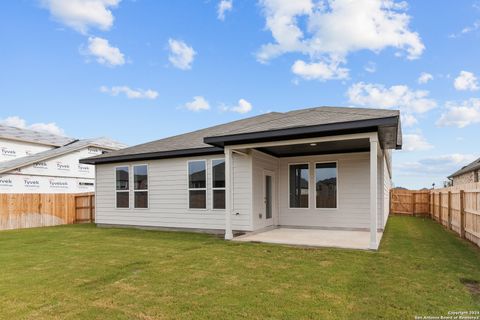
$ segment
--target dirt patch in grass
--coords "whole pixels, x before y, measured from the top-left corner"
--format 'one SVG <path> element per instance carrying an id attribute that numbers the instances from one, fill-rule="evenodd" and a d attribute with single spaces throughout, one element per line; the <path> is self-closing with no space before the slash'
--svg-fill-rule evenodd
<path id="1" fill-rule="evenodd" d="M 461 278 L 460 281 L 470 292 L 471 294 L 476 296 L 480 296 L 480 281 L 479 281 L 472 279 Z"/>

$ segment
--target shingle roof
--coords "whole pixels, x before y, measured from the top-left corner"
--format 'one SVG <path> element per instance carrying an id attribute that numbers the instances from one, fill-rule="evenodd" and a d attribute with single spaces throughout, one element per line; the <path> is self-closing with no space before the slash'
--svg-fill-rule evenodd
<path id="1" fill-rule="evenodd" d="M 447 178 L 450 178 L 455 177 L 475 170 L 480 170 L 480 158 L 477 159 L 454 173 Z"/>
<path id="2" fill-rule="evenodd" d="M 78 150 L 91 146 L 94 147 L 104 148 L 112 150 L 116 150 L 123 145 L 107 138 L 95 138 L 93 139 L 87 139 L 75 141 L 67 145 L 52 149 L 37 153 L 29 156 L 23 157 L 13 160 L 4 162 L 0 162 L 0 174 L 7 172 L 33 164 L 37 162 L 44 161 L 56 157 Z"/>
<path id="3" fill-rule="evenodd" d="M 114 158 L 119 159 L 124 156 L 187 150 L 195 150 L 218 151 L 222 150 L 204 142 L 205 137 L 212 137 L 279 130 L 290 128 L 298 128 L 356 121 L 394 117 L 399 117 L 399 111 L 395 110 L 337 107 L 319 107 L 315 108 L 303 109 L 283 113 L 279 112 L 273 112 L 236 121 L 192 132 L 179 135 L 142 144 L 90 158 L 90 160 Z M 90 162 L 85 159 L 85 164 Z"/>
<path id="4" fill-rule="evenodd" d="M 3 125 L 0 124 L 0 138 L 3 138 L 13 140 L 26 141 L 31 142 L 58 147 L 70 143 L 76 139 L 63 136 L 37 131 L 9 126 Z"/>

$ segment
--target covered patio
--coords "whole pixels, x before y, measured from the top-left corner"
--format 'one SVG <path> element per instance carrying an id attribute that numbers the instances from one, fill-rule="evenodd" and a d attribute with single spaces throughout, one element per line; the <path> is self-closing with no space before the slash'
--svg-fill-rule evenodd
<path id="1" fill-rule="evenodd" d="M 234 241 L 247 242 L 256 242 L 280 244 L 297 246 L 318 247 L 326 247 L 367 250 L 372 249 L 370 245 L 370 232 L 367 230 L 363 231 L 341 230 L 313 229 L 291 228 L 279 227 L 281 228 L 271 228 L 258 232 L 249 233 L 244 235 L 233 238 Z M 383 235 L 383 232 L 377 232 L 377 238 L 379 243 Z"/>

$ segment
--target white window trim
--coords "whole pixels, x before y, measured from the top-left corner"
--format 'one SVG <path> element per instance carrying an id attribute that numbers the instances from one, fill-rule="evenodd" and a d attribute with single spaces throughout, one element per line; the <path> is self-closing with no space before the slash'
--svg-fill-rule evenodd
<path id="1" fill-rule="evenodd" d="M 209 207 L 208 202 L 208 191 L 207 193 L 208 185 L 208 180 L 209 175 L 208 164 L 208 160 L 206 159 L 197 159 L 195 160 L 188 160 L 187 163 L 186 174 L 187 172 L 187 196 L 188 210 L 197 211 L 207 211 Z M 198 162 L 202 160 L 205 164 L 205 188 L 190 188 L 190 181 L 189 166 L 190 162 Z M 190 203 L 190 192 L 191 190 L 198 191 L 205 191 L 205 198 L 206 205 L 205 203 L 205 208 L 191 208 Z"/>
<path id="2" fill-rule="evenodd" d="M 211 159 L 210 163 L 211 167 L 211 209 L 214 211 L 224 211 L 227 209 L 225 208 L 214 208 L 214 194 L 213 196 L 214 191 L 219 190 L 223 190 L 225 193 L 225 198 L 226 196 L 226 185 L 222 188 L 215 188 L 214 185 L 213 163 L 214 161 L 219 160 L 223 160 L 226 165 L 226 163 L 225 158 L 214 158 L 216 159 Z"/>
<path id="3" fill-rule="evenodd" d="M 113 171 L 115 184 L 114 183 L 115 201 L 115 209 L 118 210 L 130 210 L 131 206 L 130 192 L 131 188 L 131 182 L 130 184 L 131 176 L 131 170 L 129 165 L 120 165 L 114 167 L 114 173 Z M 125 166 L 128 170 L 128 189 L 126 190 L 117 190 L 117 168 L 125 168 Z M 118 207 L 117 204 L 117 193 L 120 192 L 128 193 L 128 207 Z"/>
<path id="4" fill-rule="evenodd" d="M 339 188 L 338 167 L 338 160 L 333 160 L 335 161 L 326 161 L 314 162 L 313 174 L 314 176 L 314 191 L 315 197 L 314 199 L 315 209 L 323 211 L 334 210 L 338 210 L 339 206 Z M 317 178 L 316 175 L 316 165 L 319 164 L 324 164 L 326 163 L 335 163 L 336 165 L 336 207 L 334 208 L 323 208 L 317 207 L 317 193 L 316 182 Z"/>
<path id="5" fill-rule="evenodd" d="M 132 168 L 132 184 L 133 190 L 132 188 L 133 194 L 133 208 L 137 210 L 148 210 L 150 207 L 150 194 L 149 190 L 150 186 L 150 182 L 149 165 L 146 163 L 142 164 L 136 164 L 131 166 Z M 146 166 L 147 168 L 147 189 L 140 189 L 136 190 L 135 187 L 135 167 L 139 167 L 137 166 Z M 135 207 L 135 192 L 147 192 L 147 206 L 148 207 L 144 208 Z"/>
<path id="6" fill-rule="evenodd" d="M 288 163 L 287 169 L 288 171 L 288 186 L 287 190 L 288 208 L 294 210 L 306 210 L 310 209 L 311 198 L 311 194 L 310 190 L 311 186 L 311 175 L 310 166 L 311 168 L 310 162 L 306 161 L 308 162 Z M 308 194 L 308 206 L 306 207 L 291 207 L 290 198 L 290 171 L 291 173 L 290 167 L 294 165 L 307 165 L 308 175 L 308 186 L 307 190 Z"/>

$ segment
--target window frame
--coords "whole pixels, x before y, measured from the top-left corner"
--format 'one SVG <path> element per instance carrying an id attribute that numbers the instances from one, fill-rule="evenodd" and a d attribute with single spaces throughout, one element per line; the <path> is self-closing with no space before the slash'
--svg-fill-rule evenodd
<path id="1" fill-rule="evenodd" d="M 315 204 L 315 209 L 323 211 L 328 210 L 338 210 L 339 208 L 339 184 L 338 171 L 339 173 L 338 166 L 338 160 L 333 160 L 335 161 L 318 161 L 314 162 L 314 170 L 313 175 L 315 188 L 314 192 L 315 196 L 314 200 Z M 317 191 L 316 184 L 317 178 L 316 165 L 319 164 L 326 164 L 329 163 L 335 163 L 336 167 L 336 207 L 334 208 L 325 208 L 317 207 Z"/>
<path id="2" fill-rule="evenodd" d="M 225 183 L 225 187 L 221 188 L 218 188 L 214 187 L 214 177 L 213 162 L 217 160 L 223 160 L 226 170 L 226 162 L 225 158 L 215 158 L 210 160 L 211 170 L 211 200 L 211 210 L 218 211 L 225 211 L 226 209 L 226 205 L 225 208 L 214 208 L 214 191 L 222 191 L 223 189 L 225 196 L 225 201 L 226 199 L 226 171 L 225 174 L 225 178 L 224 176 Z M 208 183 L 207 186 L 208 188 Z"/>
<path id="3" fill-rule="evenodd" d="M 311 183 L 311 179 L 310 162 L 306 161 L 307 162 L 302 162 L 288 163 L 287 172 L 288 170 L 288 192 L 287 196 L 288 202 L 288 208 L 292 210 L 307 210 L 311 208 L 311 194 L 310 189 Z M 291 173 L 290 167 L 296 165 L 307 165 L 308 175 L 308 186 L 307 190 L 308 194 L 308 206 L 306 207 L 291 207 L 290 194 L 291 196 L 290 190 L 291 192 L 291 185 L 290 181 Z"/>
<path id="4" fill-rule="evenodd" d="M 131 208 L 130 193 L 131 189 L 131 185 L 130 181 L 131 177 L 130 176 L 131 172 L 130 165 L 118 165 L 120 166 L 115 166 L 113 171 L 115 184 L 114 183 L 115 201 L 115 209 L 118 210 L 130 210 Z M 124 190 L 117 190 L 117 169 L 120 168 L 127 168 L 128 170 L 128 189 Z M 118 207 L 118 200 L 117 198 L 118 192 L 127 193 L 128 195 L 128 207 Z"/>
<path id="5" fill-rule="evenodd" d="M 192 160 L 187 160 L 186 165 L 186 174 L 187 180 L 186 178 L 187 190 L 187 201 L 188 205 L 187 209 L 189 210 L 198 211 L 207 211 L 209 207 L 208 200 L 208 175 L 209 177 L 208 163 L 209 163 L 207 159 L 194 159 L 196 160 L 190 159 Z M 199 162 L 202 161 L 205 163 L 205 188 L 190 188 L 190 179 L 189 166 L 190 162 Z M 193 191 L 205 191 L 205 208 L 191 208 L 190 201 L 190 191 Z"/>
<path id="6" fill-rule="evenodd" d="M 146 162 L 141 164 L 137 164 L 131 165 L 132 171 L 131 169 L 132 179 L 132 185 L 133 187 L 131 191 L 133 191 L 133 209 L 140 210 L 146 210 L 150 208 L 150 196 L 149 198 L 150 193 L 149 191 L 150 185 L 150 181 L 149 166 Z M 142 189 L 136 190 L 135 187 L 135 167 L 139 167 L 137 166 L 146 166 L 147 170 L 147 189 Z M 135 192 L 147 192 L 147 207 L 145 208 L 135 207 Z"/>

